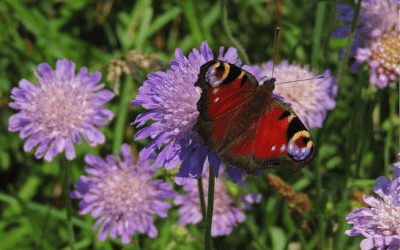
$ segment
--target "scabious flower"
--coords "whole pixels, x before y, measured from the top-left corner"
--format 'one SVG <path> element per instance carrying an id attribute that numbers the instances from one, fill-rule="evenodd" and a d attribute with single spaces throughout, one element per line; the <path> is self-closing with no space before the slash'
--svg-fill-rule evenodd
<path id="1" fill-rule="evenodd" d="M 365 237 L 360 244 L 360 248 L 363 250 L 368 250 L 375 247 L 378 249 L 399 249 L 400 245 L 400 206 L 399 202 L 400 178 L 398 177 L 391 181 L 388 177 L 382 176 L 376 180 L 376 185 L 374 188 L 374 192 L 380 196 L 378 199 L 370 195 L 364 195 L 364 201 L 372 208 L 359 208 L 352 211 L 346 218 L 347 222 L 353 225 L 353 228 L 344 232 L 350 236 L 357 236 L 361 234 Z"/>
<path id="2" fill-rule="evenodd" d="M 44 156 L 45 161 L 50 161 L 59 153 L 65 151 L 67 159 L 72 160 L 76 156 L 73 143 L 81 144 L 80 134 L 85 138 L 90 146 L 94 146 L 98 143 L 104 143 L 105 139 L 104 135 L 96 126 L 106 126 L 105 120 L 113 119 L 113 113 L 102 106 L 113 98 L 114 94 L 108 90 L 101 90 L 106 84 L 97 85 L 101 78 L 101 72 L 89 73 L 86 67 L 82 67 L 75 76 L 75 64 L 71 61 L 66 59 L 57 61 L 56 68 L 54 72 L 48 64 L 42 63 L 38 65 L 38 70 L 41 76 L 34 70 L 35 75 L 38 80 L 35 85 L 23 78 L 19 83 L 19 87 L 12 88 L 12 98 L 16 101 L 9 104 L 12 109 L 21 111 L 11 116 L 9 120 L 9 131 L 20 131 L 20 139 L 30 136 L 23 147 L 26 153 L 39 144 L 35 154 L 38 159 Z"/>
<path id="3" fill-rule="evenodd" d="M 232 198 L 221 178 L 215 179 L 214 200 L 214 205 L 212 221 L 211 234 L 213 237 L 225 235 L 229 235 L 234 227 L 245 220 L 245 216 L 241 209 L 242 208 L 247 209 L 251 209 L 251 203 L 260 203 L 261 195 L 259 194 L 246 194 L 237 199 Z M 174 198 L 174 204 L 180 206 L 179 211 L 180 215 L 178 222 L 183 226 L 190 224 L 196 224 L 202 221 L 202 217 L 198 186 L 198 181 L 190 178 L 183 187 L 187 194 L 179 195 Z M 208 172 L 203 175 L 202 181 L 204 193 L 204 196 L 207 197 L 208 191 Z M 205 201 L 207 207 L 207 198 Z M 220 176 L 224 176 L 223 172 Z"/>
<path id="4" fill-rule="evenodd" d="M 395 163 L 390 166 L 390 170 L 391 170 L 393 174 L 393 178 L 395 178 L 400 177 L 400 162 L 397 162 Z M 398 155 L 400 156 L 400 152 Z"/>
<path id="5" fill-rule="evenodd" d="M 71 192 L 71 197 L 76 199 L 81 198 L 79 214 L 86 214 L 90 212 L 94 218 L 99 218 L 95 224 L 94 229 L 101 225 L 98 236 L 99 241 L 104 241 L 107 237 L 108 231 L 111 238 L 116 238 L 117 235 L 122 237 L 121 239 L 124 244 L 129 243 L 131 238 L 135 232 L 146 233 L 153 238 L 157 236 L 158 232 L 154 225 L 153 219 L 151 215 L 157 215 L 161 217 L 167 217 L 167 211 L 172 205 L 163 199 L 173 198 L 176 194 L 172 189 L 172 185 L 161 180 L 149 181 L 156 172 L 153 168 L 147 165 L 144 160 L 135 165 L 129 146 L 125 144 L 121 146 L 122 161 L 117 154 L 117 163 L 112 155 L 107 156 L 106 160 L 89 154 L 85 156 L 85 162 L 91 166 L 85 169 L 90 176 L 81 176 L 75 185 L 76 190 Z"/>
<path id="6" fill-rule="evenodd" d="M 138 127 L 142 126 L 150 119 L 155 121 L 151 126 L 142 129 L 135 135 L 135 140 L 140 140 L 150 136 L 153 140 L 140 152 L 140 158 L 144 159 L 149 157 L 153 152 L 160 151 L 153 165 L 158 168 L 164 166 L 168 171 L 182 163 L 175 177 L 175 182 L 181 185 L 185 183 L 188 177 L 199 178 L 203 172 L 204 167 L 208 166 L 209 162 L 213 166 L 216 176 L 222 161 L 217 155 L 204 145 L 197 132 L 192 131 L 192 127 L 196 122 L 198 114 L 197 107 L 197 103 L 200 98 L 201 92 L 201 88 L 193 86 L 197 80 L 201 65 L 209 61 L 214 59 L 212 52 L 206 41 L 201 44 L 200 51 L 194 49 L 186 59 L 180 49 L 176 49 L 175 54 L 176 60 L 171 61 L 171 69 L 166 72 L 159 71 L 148 75 L 148 79 L 144 82 L 143 86 L 139 88 L 139 92 L 130 105 L 140 105 L 150 111 L 138 116 L 133 124 L 137 124 Z M 241 64 L 237 57 L 237 50 L 231 47 L 224 55 L 224 48 L 220 47 L 218 59 L 239 65 Z M 234 182 L 240 182 L 244 171 L 234 168 L 228 167 L 228 174 Z M 257 67 L 242 67 L 252 73 Z M 163 145 L 166 146 L 160 150 Z"/>
<path id="7" fill-rule="evenodd" d="M 398 18 L 399 2 L 398 0 L 363 0 L 361 4 L 360 16 L 359 18 L 362 23 L 371 31 L 375 29 L 379 29 L 382 31 L 388 31 L 394 28 L 398 28 L 399 20 Z"/>
<path id="8" fill-rule="evenodd" d="M 381 29 L 376 29 L 372 32 L 372 36 L 375 40 L 371 44 L 369 48 L 358 48 L 355 57 L 357 62 L 368 61 L 368 65 L 372 70 L 369 81 L 373 84 L 382 89 L 387 86 L 389 81 L 393 82 L 398 80 L 400 75 L 400 66 L 398 63 L 400 56 L 399 38 L 398 37 L 397 32 L 393 31 L 382 33 Z"/>
<path id="9" fill-rule="evenodd" d="M 287 61 L 282 61 L 280 65 L 275 65 L 274 71 L 274 75 L 277 79 L 277 84 L 274 91 L 277 94 L 283 96 L 285 101 L 290 103 L 291 107 L 308 129 L 318 127 L 322 127 L 322 124 L 326 116 L 326 110 L 334 109 L 336 105 L 334 98 L 337 92 L 337 85 L 335 85 L 336 79 L 331 76 L 331 71 L 327 70 L 322 74 L 326 78 L 306 81 L 301 81 L 293 83 L 282 84 L 280 85 L 279 83 L 316 77 L 316 71 L 310 70 L 308 65 L 302 68 L 299 64 L 293 64 L 289 65 Z M 263 64 L 260 75 L 270 78 L 272 74 L 273 61 L 268 62 Z"/>
<path id="10" fill-rule="evenodd" d="M 349 53 L 349 59 L 355 56 L 358 48 L 363 48 L 368 47 L 368 45 L 373 39 L 373 30 L 376 29 L 389 31 L 394 28 L 396 30 L 398 26 L 398 12 L 399 4 L 397 0 L 365 0 L 361 3 L 361 7 L 353 41 Z M 339 27 L 332 33 L 332 37 L 338 38 L 342 38 L 346 37 L 350 34 L 351 26 L 355 12 L 350 6 L 343 4 L 338 4 L 337 9 L 339 13 L 344 14 L 344 16 L 338 16 L 336 20 L 351 23 Z M 355 72 L 360 64 L 360 61 L 355 61 L 352 65 L 352 71 Z M 343 49 L 339 54 L 339 59 L 341 59 L 343 55 Z"/>
<path id="11" fill-rule="evenodd" d="M 393 163 L 390 167 L 390 169 L 392 172 L 393 179 L 399 178 L 400 176 L 400 161 L 399 161 L 395 163 Z M 393 197 L 392 202 L 393 200 L 393 204 L 400 206 L 400 188 L 398 188 L 396 193 Z M 399 158 L 400 157 L 400 153 L 398 153 Z"/>

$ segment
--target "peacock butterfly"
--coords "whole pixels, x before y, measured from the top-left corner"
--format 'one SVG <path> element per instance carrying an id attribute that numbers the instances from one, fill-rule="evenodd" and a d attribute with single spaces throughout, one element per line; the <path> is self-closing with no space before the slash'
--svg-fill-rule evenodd
<path id="1" fill-rule="evenodd" d="M 257 79 L 250 73 L 233 64 L 217 60 L 213 60 L 202 65 L 195 86 L 201 87 L 202 91 L 201 97 L 197 104 L 199 115 L 193 129 L 198 132 L 204 143 L 220 157 L 232 166 L 243 170 L 250 174 L 258 170 L 275 167 L 278 165 L 288 163 L 295 171 L 312 162 L 315 155 L 315 145 L 310 134 L 307 129 L 288 104 L 274 97 L 272 93 L 275 87 L 275 78 L 264 81 L 263 85 L 259 85 Z"/>

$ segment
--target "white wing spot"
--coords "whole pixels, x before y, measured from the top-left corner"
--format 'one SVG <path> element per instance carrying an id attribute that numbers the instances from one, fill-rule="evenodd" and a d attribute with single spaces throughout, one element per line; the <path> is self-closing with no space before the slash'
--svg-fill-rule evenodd
<path id="1" fill-rule="evenodd" d="M 214 99 L 214 102 L 218 102 L 219 101 L 219 97 L 218 97 Z"/>
<path id="2" fill-rule="evenodd" d="M 272 145 L 271 151 L 274 151 L 276 148 L 275 144 L 273 147 Z"/>
<path id="3" fill-rule="evenodd" d="M 214 89 L 213 89 L 212 93 L 214 94 L 218 93 L 219 89 L 220 88 L 216 88 Z"/>
<path id="4" fill-rule="evenodd" d="M 280 149 L 280 151 L 281 153 L 285 151 L 286 150 L 286 146 L 287 145 L 283 144 Z"/>

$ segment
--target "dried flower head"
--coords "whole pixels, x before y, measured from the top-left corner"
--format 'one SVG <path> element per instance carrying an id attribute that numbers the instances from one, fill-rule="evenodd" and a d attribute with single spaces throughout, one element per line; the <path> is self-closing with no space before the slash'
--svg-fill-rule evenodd
<path id="1" fill-rule="evenodd" d="M 72 160 L 76 156 L 73 143 L 81 144 L 81 133 L 91 147 L 99 143 L 104 143 L 105 139 L 104 135 L 97 127 L 106 125 L 105 120 L 113 119 L 113 113 L 102 106 L 115 96 L 110 90 L 97 91 L 103 88 L 105 84 L 97 85 L 101 78 L 101 72 L 89 73 L 86 67 L 82 67 L 75 76 L 75 63 L 66 59 L 57 61 L 56 68 L 54 72 L 48 64 L 42 63 L 38 65 L 38 70 L 41 76 L 34 70 L 35 75 L 38 80 L 35 85 L 23 78 L 19 83 L 19 88 L 12 88 L 12 98 L 16 101 L 9 104 L 10 107 L 21 111 L 11 116 L 9 120 L 9 131 L 20 131 L 20 139 L 30 136 L 23 147 L 26 152 L 39 144 L 34 156 L 38 158 L 44 157 L 45 161 L 50 161 L 59 153 L 65 151 L 67 159 Z"/>
<path id="2" fill-rule="evenodd" d="M 151 70 L 149 69 L 155 70 L 159 70 L 163 71 L 167 69 L 163 62 L 160 60 L 156 54 L 146 54 L 141 51 L 137 50 L 131 50 L 126 53 L 126 58 L 128 63 L 132 63 L 136 65 L 138 67 L 147 70 Z"/>
<path id="3" fill-rule="evenodd" d="M 296 193 L 292 186 L 285 182 L 279 177 L 273 174 L 268 173 L 267 176 L 269 183 L 276 192 L 277 192 L 278 196 L 285 200 L 289 205 L 289 207 L 295 207 L 302 213 L 308 213 L 311 211 L 312 205 L 311 201 L 307 194 L 301 193 Z"/>
<path id="4" fill-rule="evenodd" d="M 111 82 L 115 82 L 119 81 L 120 78 L 123 73 L 128 75 L 129 73 L 130 75 L 130 69 L 128 65 L 124 60 L 118 59 L 113 59 L 109 62 L 107 72 L 108 70 L 107 80 L 109 80 Z"/>
<path id="5" fill-rule="evenodd" d="M 167 217 L 167 211 L 171 206 L 171 204 L 163 200 L 172 198 L 177 194 L 172 189 L 172 185 L 160 180 L 151 181 L 152 176 L 157 172 L 152 167 L 148 167 L 146 163 L 142 161 L 135 165 L 128 144 L 121 145 L 122 161 L 117 154 L 117 163 L 112 155 L 107 156 L 105 160 L 90 154 L 86 155 L 85 160 L 90 166 L 85 169 L 89 176 L 81 176 L 75 185 L 76 190 L 71 193 L 71 197 L 77 199 L 82 199 L 79 205 L 80 209 L 79 214 L 86 214 L 90 212 L 94 218 L 99 218 L 95 224 L 94 229 L 101 225 L 98 237 L 99 241 L 105 241 L 109 232 L 111 239 L 121 235 L 123 244 L 129 243 L 131 238 L 135 232 L 146 233 L 152 238 L 156 237 L 158 233 L 156 228 L 155 228 L 152 215 L 157 215 L 161 217 Z"/>
<path id="6" fill-rule="evenodd" d="M 364 193 L 358 190 L 354 190 L 351 192 L 351 196 L 354 201 L 354 205 L 353 203 L 352 206 L 353 209 L 363 207 L 370 207 L 369 205 L 365 203 L 363 199 Z"/>
<path id="7" fill-rule="evenodd" d="M 273 189 L 277 192 L 278 196 L 279 196 L 288 202 L 292 202 L 294 199 L 296 193 L 295 192 L 292 186 L 283 181 L 279 176 L 272 174 L 268 173 L 270 174 L 267 174 L 267 177 L 269 181 L 269 185 L 271 185 Z"/>
<path id="8" fill-rule="evenodd" d="M 311 231 L 308 225 L 308 220 L 306 215 L 311 211 L 312 205 L 311 201 L 308 195 L 304 193 L 296 193 L 293 187 L 284 181 L 279 177 L 273 174 L 268 173 L 267 177 L 269 181 L 269 185 L 277 192 L 278 196 L 287 202 L 289 206 L 289 212 L 293 221 L 298 228 L 306 229 L 307 231 L 311 233 Z"/>

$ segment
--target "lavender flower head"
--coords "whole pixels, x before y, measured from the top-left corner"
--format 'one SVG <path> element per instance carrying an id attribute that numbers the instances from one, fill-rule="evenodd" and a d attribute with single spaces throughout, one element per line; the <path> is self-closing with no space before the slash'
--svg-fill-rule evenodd
<path id="1" fill-rule="evenodd" d="M 151 177 L 157 172 L 151 167 L 146 166 L 146 163 L 142 162 L 135 165 L 129 146 L 125 144 L 121 146 L 122 161 L 117 154 L 117 163 L 112 155 L 107 156 L 105 162 L 101 157 L 97 157 L 90 154 L 85 156 L 85 160 L 91 167 L 85 169 L 90 176 L 81 176 L 75 185 L 76 190 L 71 192 L 71 197 L 76 199 L 81 198 L 79 214 L 86 214 L 90 212 L 94 218 L 99 218 L 94 226 L 94 230 L 102 223 L 99 231 L 98 240 L 103 241 L 106 239 L 109 232 L 111 238 L 116 238 L 116 236 L 122 236 L 121 240 L 125 244 L 129 243 L 131 238 L 135 232 L 146 233 L 153 238 L 157 236 L 158 232 L 154 225 L 153 219 L 151 215 L 157 215 L 161 217 L 167 217 L 167 211 L 172 205 L 163 199 L 173 198 L 176 194 L 172 189 L 172 185 L 161 180 L 150 181 Z"/>
<path id="2" fill-rule="evenodd" d="M 349 54 L 349 58 L 354 57 L 358 48 L 363 48 L 368 47 L 369 42 L 373 41 L 373 32 L 376 28 L 382 31 L 389 31 L 394 28 L 396 31 L 399 25 L 397 10 L 398 12 L 399 5 L 398 0 L 364 0 L 361 4 L 361 8 L 355 34 Z M 352 23 L 355 12 L 350 6 L 343 4 L 338 4 L 337 11 L 344 15 L 336 17 L 338 21 L 348 22 Z M 332 37 L 339 38 L 349 37 L 351 28 L 351 24 L 347 24 L 337 28 L 332 34 Z M 352 71 L 355 72 L 360 64 L 360 61 L 355 61 L 352 65 Z M 339 59 L 341 59 L 343 55 L 343 49 L 339 54 Z"/>
<path id="3" fill-rule="evenodd" d="M 21 140 L 29 136 L 23 147 L 26 153 L 39 144 L 35 154 L 36 158 L 44 157 L 45 161 L 50 161 L 59 153 L 65 151 L 66 159 L 73 160 L 76 155 L 73 143 L 81 144 L 80 134 L 85 138 L 90 146 L 94 146 L 99 143 L 104 143 L 105 139 L 104 135 L 96 126 L 106 126 L 106 120 L 113 119 L 113 113 L 102 106 L 113 98 L 114 94 L 108 90 L 101 90 L 106 84 L 97 85 L 101 78 L 101 72 L 89 73 L 86 67 L 82 67 L 75 76 L 75 64 L 71 61 L 66 59 L 57 61 L 56 68 L 54 72 L 48 64 L 42 63 L 38 65 L 39 74 L 34 70 L 35 75 L 38 80 L 35 85 L 23 78 L 19 83 L 19 87 L 12 88 L 12 98 L 16 101 L 9 104 L 12 109 L 21 111 L 11 116 L 9 120 L 9 131 L 19 131 Z"/>
<path id="4" fill-rule="evenodd" d="M 393 180 L 400 178 L 400 162 L 397 162 L 393 164 L 390 166 L 391 173 L 392 171 L 392 176 Z M 393 203 L 396 205 L 400 206 L 400 185 L 397 189 L 397 195 L 398 193 L 397 199 L 395 198 L 393 199 Z M 400 156 L 400 153 L 398 153 L 398 156 Z"/>
<path id="5" fill-rule="evenodd" d="M 381 89 L 387 86 L 389 82 L 399 81 L 400 71 L 400 66 L 398 62 L 400 58 L 400 53 L 399 40 L 397 32 L 393 31 L 382 33 L 381 29 L 375 29 L 372 33 L 374 40 L 368 48 L 358 48 L 355 57 L 356 61 L 360 63 L 364 61 L 368 61 L 368 65 L 372 70 L 369 80 L 371 84 L 375 85 Z"/>
<path id="6" fill-rule="evenodd" d="M 397 162 L 395 163 L 390 166 L 390 170 L 392 171 L 393 178 L 397 178 L 400 177 L 400 162 Z M 398 155 L 400 158 L 400 153 Z"/>
<path id="7" fill-rule="evenodd" d="M 310 70 L 308 65 L 302 68 L 299 64 L 295 64 L 289 65 L 287 61 L 282 61 L 281 65 L 275 65 L 274 71 L 274 75 L 277 79 L 278 85 L 275 86 L 274 92 L 279 95 L 283 96 L 284 100 L 290 103 L 292 108 L 307 128 L 311 129 L 317 127 L 322 127 L 322 124 L 326 116 L 326 110 L 334 109 L 336 105 L 334 98 L 337 92 L 337 85 L 335 85 L 336 79 L 331 76 L 331 71 L 327 70 L 322 74 L 326 78 L 283 84 L 279 85 L 279 83 L 316 77 L 316 72 Z M 270 79 L 272 72 L 272 61 L 262 64 L 261 76 L 266 76 Z"/>
<path id="8" fill-rule="evenodd" d="M 359 208 L 352 211 L 346 218 L 347 222 L 353 225 L 353 228 L 344 232 L 350 236 L 357 236 L 361 234 L 365 237 L 360 244 L 360 248 L 363 250 L 368 250 L 375 247 L 378 249 L 399 249 L 400 245 L 400 206 L 399 202 L 400 178 L 398 177 L 392 181 L 383 175 L 376 180 L 376 185 L 374 188 L 374 192 L 380 196 L 380 200 L 370 195 L 364 195 L 363 200 L 372 208 Z"/>
<path id="9" fill-rule="evenodd" d="M 240 208 L 251 209 L 251 204 L 260 202 L 261 198 L 261 194 L 247 194 L 242 196 L 239 200 L 239 202 L 228 193 L 227 188 L 221 178 L 215 179 L 214 202 L 214 207 L 212 221 L 211 234 L 213 237 L 225 235 L 229 235 L 234 227 L 237 227 L 238 223 L 245 221 L 245 216 Z M 196 224 L 202 221 L 202 217 L 198 186 L 198 181 L 190 178 L 183 187 L 187 194 L 179 195 L 174 198 L 174 204 L 180 206 L 179 211 L 180 215 L 178 222 L 183 226 L 190 224 Z M 202 177 L 203 184 L 204 196 L 207 197 L 208 191 L 208 172 Z M 207 198 L 205 201 L 207 207 Z"/>
<path id="10" fill-rule="evenodd" d="M 399 26 L 398 11 L 400 6 L 398 0 L 363 0 L 361 4 L 361 8 L 359 18 L 360 22 L 369 30 L 372 31 L 375 29 L 379 29 L 382 31 L 389 31 L 393 29 L 397 30 Z"/>
<path id="11" fill-rule="evenodd" d="M 159 71 L 148 75 L 148 79 L 144 82 L 143 86 L 139 88 L 139 92 L 130 105 L 140 105 L 150 111 L 138 116 L 133 124 L 137 124 L 138 127 L 142 126 L 149 120 L 156 121 L 150 126 L 142 129 L 135 135 L 135 140 L 140 140 L 150 136 L 153 140 L 140 152 L 140 159 L 149 158 L 153 152 L 160 151 L 153 165 L 158 168 L 164 166 L 168 171 L 182 163 L 175 177 L 175 182 L 181 185 L 185 183 L 188 177 L 199 178 L 203 172 L 203 169 L 210 164 L 213 166 L 216 176 L 221 165 L 222 161 L 217 155 L 204 145 L 197 132 L 192 131 L 192 127 L 196 122 L 198 114 L 197 107 L 197 103 L 200 98 L 201 92 L 201 88 L 193 86 L 197 80 L 201 65 L 213 59 L 213 54 L 206 41 L 201 44 L 200 51 L 194 49 L 186 59 L 180 49 L 176 49 L 175 54 L 176 60 L 171 61 L 171 69 L 166 72 Z M 224 48 L 220 47 L 218 59 L 233 63 L 240 65 L 240 61 L 237 58 L 237 50 L 231 47 L 223 56 Z M 234 182 L 240 182 L 244 171 L 234 168 L 228 167 L 228 174 Z M 252 71 L 254 68 L 246 66 L 245 70 Z M 163 145 L 166 146 L 160 150 Z"/>

